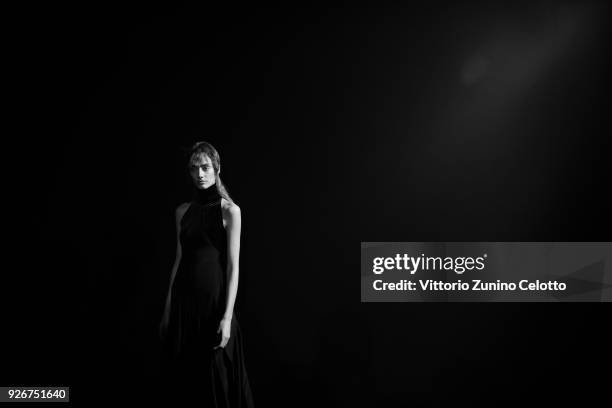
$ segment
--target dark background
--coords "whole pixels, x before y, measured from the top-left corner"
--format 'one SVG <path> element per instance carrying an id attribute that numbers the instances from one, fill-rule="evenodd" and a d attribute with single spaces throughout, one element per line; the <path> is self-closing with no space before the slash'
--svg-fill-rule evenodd
<path id="1" fill-rule="evenodd" d="M 236 309 L 244 334 L 246 361 L 257 406 L 386 406 L 390 407 L 471 403 L 534 402 L 526 396 L 537 392 L 543 402 L 576 400 L 582 403 L 605 392 L 606 377 L 597 373 L 610 367 L 607 304 L 361 304 L 359 297 L 359 245 L 361 241 L 610 241 L 609 180 L 609 9 L 604 2 L 442 3 L 388 7 L 298 7 L 107 2 L 37 5 L 15 14 L 16 28 L 9 37 L 14 73 L 5 80 L 18 89 L 11 104 L 25 113 L 13 138 L 21 147 L 5 151 L 18 191 L 7 200 L 18 208 L 6 214 L 14 229 L 5 273 L 3 385 L 69 385 L 74 403 L 126 399 L 155 401 L 160 386 L 157 332 L 175 249 L 174 208 L 190 196 L 180 149 L 204 139 L 220 151 L 223 180 L 243 213 L 240 289 Z"/>

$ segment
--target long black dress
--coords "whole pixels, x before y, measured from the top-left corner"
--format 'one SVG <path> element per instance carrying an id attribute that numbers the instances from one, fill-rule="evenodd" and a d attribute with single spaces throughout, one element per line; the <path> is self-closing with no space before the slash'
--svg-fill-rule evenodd
<path id="1" fill-rule="evenodd" d="M 215 184 L 206 189 L 196 189 L 192 200 L 181 220 L 180 239 L 182 254 L 171 291 L 171 304 L 168 331 L 164 344 L 165 368 L 173 400 L 201 401 L 204 407 L 243 408 L 252 408 L 254 404 L 245 364 L 240 326 L 235 313 L 232 318 L 230 338 L 225 348 L 212 349 L 221 342 L 221 334 L 217 331 L 226 307 L 227 263 L 227 236 L 223 223 L 220 195 Z"/>

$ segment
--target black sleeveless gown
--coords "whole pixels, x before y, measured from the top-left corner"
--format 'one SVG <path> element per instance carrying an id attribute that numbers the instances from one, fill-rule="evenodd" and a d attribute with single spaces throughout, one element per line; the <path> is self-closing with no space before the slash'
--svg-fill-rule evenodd
<path id="1" fill-rule="evenodd" d="M 206 189 L 196 189 L 192 200 L 181 220 L 180 239 L 182 254 L 171 291 L 171 304 L 168 330 L 164 345 L 164 369 L 173 401 L 201 402 L 203 407 L 232 408 L 253 408 L 254 404 L 244 360 L 241 330 L 235 312 L 232 318 L 230 338 L 225 348 L 212 349 L 221 342 L 221 334 L 217 331 L 226 307 L 227 263 L 227 235 L 223 224 L 220 194 L 214 184 Z"/>

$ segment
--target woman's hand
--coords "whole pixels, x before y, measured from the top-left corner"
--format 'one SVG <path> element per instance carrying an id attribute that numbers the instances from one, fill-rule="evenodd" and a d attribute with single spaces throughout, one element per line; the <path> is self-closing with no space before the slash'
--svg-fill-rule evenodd
<path id="1" fill-rule="evenodd" d="M 224 348 L 227 344 L 229 340 L 231 331 L 231 318 L 229 319 L 224 318 L 221 321 L 218 328 L 217 333 L 221 333 L 221 342 L 219 345 L 214 347 L 213 349 Z"/>

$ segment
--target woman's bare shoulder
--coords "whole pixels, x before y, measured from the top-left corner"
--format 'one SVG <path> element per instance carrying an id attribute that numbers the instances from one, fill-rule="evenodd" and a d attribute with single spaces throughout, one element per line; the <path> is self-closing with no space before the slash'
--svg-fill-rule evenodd
<path id="1" fill-rule="evenodd" d="M 176 207 L 176 208 L 175 212 L 177 220 L 177 221 L 181 219 L 184 214 L 189 207 L 190 203 L 189 202 L 185 202 L 180 204 Z"/>
<path id="2" fill-rule="evenodd" d="M 224 215 L 229 216 L 240 216 L 241 211 L 239 206 L 234 202 L 227 200 L 223 197 L 221 200 L 221 205 Z"/>

